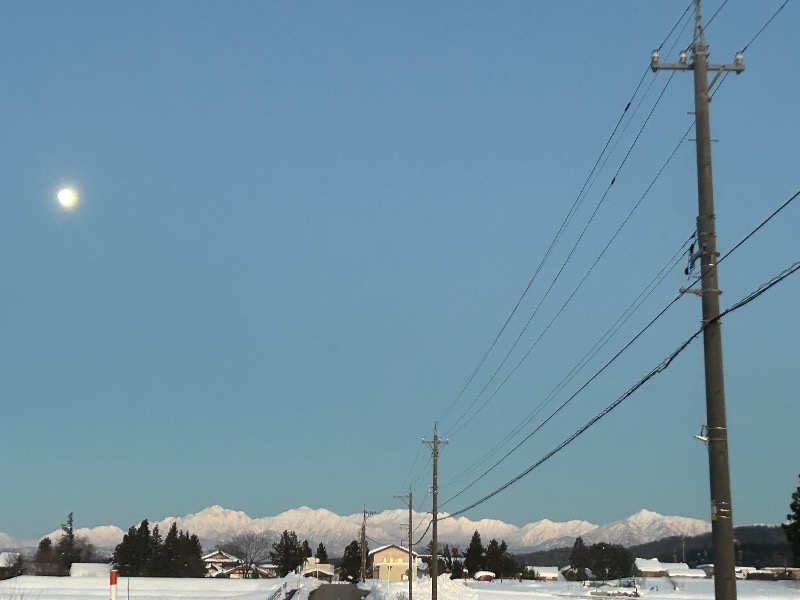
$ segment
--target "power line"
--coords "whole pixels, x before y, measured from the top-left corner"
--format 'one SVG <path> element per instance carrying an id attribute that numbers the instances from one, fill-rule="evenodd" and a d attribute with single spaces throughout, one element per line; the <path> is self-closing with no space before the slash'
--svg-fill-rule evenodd
<path id="1" fill-rule="evenodd" d="M 423 444 L 421 440 L 416 456 L 409 471 L 409 472 L 403 482 L 400 486 L 401 489 L 405 487 L 406 483 L 410 480 L 411 476 L 419 458 L 420 457 Z"/>
<path id="2" fill-rule="evenodd" d="M 429 530 L 433 523 L 433 519 L 432 517 L 425 530 L 418 540 L 412 545 L 416 546 L 419 545 L 427 534 Z"/>
<path id="3" fill-rule="evenodd" d="M 686 47 L 685 51 L 687 51 L 692 48 L 692 47 L 702 33 L 709 27 L 711 23 L 725 6 L 729 0 L 724 0 L 720 6 L 706 23 L 701 32 L 697 33 L 694 37 L 691 43 Z"/>
<path id="4" fill-rule="evenodd" d="M 625 351 L 685 294 L 687 290 L 683 289 L 678 296 L 669 303 L 638 333 L 599 370 L 548 417 L 500 459 L 464 488 L 440 504 L 444 506 L 465 492 L 481 480 L 504 461 L 553 418 Z M 716 269 L 718 265 L 742 246 L 800 195 L 799 190 L 777 208 L 718 260 L 711 269 Z M 547 405 L 552 398 L 546 398 L 539 406 Z M 523 423 L 527 425 L 533 417 L 529 416 Z M 696 284 L 702 277 L 697 277 L 690 285 Z M 534 411 L 538 413 L 539 407 Z"/>
<path id="5" fill-rule="evenodd" d="M 704 329 L 710 324 L 748 304 L 791 275 L 800 270 L 800 261 L 797 261 L 778 275 L 762 285 L 753 292 L 705 323 L 666 358 L 633 386 L 570 436 L 532 465 L 510 480 L 492 492 L 468 506 L 452 513 L 440 520 L 457 516 L 479 505 L 503 491 L 524 477 L 564 448 L 633 394 L 651 379 L 668 368 L 677 356 L 683 352 L 689 344 L 702 334 Z"/>
<path id="6" fill-rule="evenodd" d="M 637 143 L 671 81 L 674 71 L 667 81 L 607 188 L 558 271 L 523 328 L 490 378 L 466 410 L 452 426 L 448 435 L 455 435 L 488 404 L 488 400 L 481 405 L 467 420 L 458 425 L 472 409 L 505 364 L 542 306 L 560 277 L 594 219 Z M 631 211 L 596 260 L 567 301 L 562 305 L 559 315 L 580 287 L 634 212 Z M 548 329 L 546 328 L 510 374 L 513 374 L 530 353 Z M 660 176 L 669 161 L 678 149 L 679 144 L 665 164 L 658 173 L 656 179 Z M 633 209 L 635 211 L 643 199 L 643 195 Z M 646 190 L 645 196 L 655 182 L 655 179 Z M 688 133 L 688 129 L 682 138 L 681 143 Z"/>
<path id="7" fill-rule="evenodd" d="M 571 220 L 587 190 L 590 181 L 612 140 L 615 136 L 624 117 L 631 106 L 649 70 L 647 67 L 644 72 L 601 152 L 594 164 L 579 193 L 551 243 L 508 317 L 461 389 L 437 421 L 443 421 L 467 389 L 503 334 L 535 280 L 560 238 L 564 230 Z M 659 48 L 666 43 L 692 6 L 691 2 L 676 22 Z"/>
<path id="8" fill-rule="evenodd" d="M 753 37 L 742 49 L 741 52 L 744 53 L 747 49 L 761 34 L 774 19 L 788 3 L 790 0 L 785 0 L 783 3 L 762 27 Z"/>
<path id="9" fill-rule="evenodd" d="M 500 464 L 521 446 L 526 441 L 539 431 L 585 389 L 637 340 L 675 304 L 683 295 L 679 294 L 666 306 L 641 330 L 607 362 L 587 381 L 569 397 L 541 423 L 491 467 L 458 493 L 441 504 L 444 505 L 451 501 L 466 491 L 478 482 Z"/>
<path id="10" fill-rule="evenodd" d="M 658 50 L 661 50 L 664 45 L 668 40 L 677 27 L 680 23 L 686 16 L 692 8 L 694 3 L 692 0 L 684 11 L 680 18 L 676 22 L 662 43 L 658 46 Z"/>
<path id="11" fill-rule="evenodd" d="M 665 279 L 681 259 L 689 242 L 694 238 L 694 234 L 682 243 L 678 249 L 661 269 L 617 319 L 573 367 L 567 374 L 534 409 L 533 411 L 485 455 L 470 467 L 463 471 L 447 484 L 454 483 L 494 456 L 498 452 L 536 417 L 542 409 L 550 403 L 584 368 L 628 321 Z"/>

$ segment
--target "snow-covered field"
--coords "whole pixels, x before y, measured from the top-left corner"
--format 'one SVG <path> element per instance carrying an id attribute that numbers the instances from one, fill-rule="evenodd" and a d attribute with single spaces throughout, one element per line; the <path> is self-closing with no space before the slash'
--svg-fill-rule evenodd
<path id="1" fill-rule="evenodd" d="M 318 583 L 312 580 L 291 576 L 285 579 L 257 580 L 140 578 L 120 578 L 117 592 L 118 600 L 174 600 L 178 598 L 190 600 L 266 600 L 280 587 L 302 587 L 296 598 L 305 600 Z M 443 577 L 438 584 L 438 599 L 443 600 L 562 600 L 566 598 L 593 599 L 588 588 L 578 583 L 558 582 L 477 582 L 451 581 Z M 109 598 L 109 582 L 103 578 L 57 578 L 24 576 L 0 582 L 0 600 L 104 600 Z M 647 600 L 714 600 L 713 580 L 678 581 L 676 590 L 666 579 L 649 579 L 644 587 L 640 588 L 641 597 Z M 800 600 L 800 582 L 776 582 L 738 581 L 738 597 L 742 600 Z M 390 583 L 373 581 L 364 586 L 372 590 L 370 600 L 397 600 L 407 593 L 407 582 Z M 414 586 L 414 600 L 430 600 L 430 581 Z"/>
<path id="2" fill-rule="evenodd" d="M 438 600 L 561 600 L 568 598 L 579 598 L 585 600 L 602 600 L 607 597 L 590 596 L 590 590 L 597 588 L 584 587 L 581 583 L 559 582 L 507 581 L 499 582 L 452 581 L 444 578 L 438 584 Z M 678 589 L 674 589 L 667 579 L 648 579 L 645 587 L 639 587 L 640 597 L 649 600 L 714 600 L 713 580 L 677 580 Z M 738 596 L 739 600 L 800 600 L 800 581 L 787 582 L 737 581 Z M 373 593 L 369 596 L 369 600 L 398 600 L 401 594 L 407 595 L 407 582 L 391 583 L 388 589 L 386 581 L 370 583 Z M 431 600 L 430 582 L 423 585 L 415 586 L 413 590 L 414 600 Z"/>

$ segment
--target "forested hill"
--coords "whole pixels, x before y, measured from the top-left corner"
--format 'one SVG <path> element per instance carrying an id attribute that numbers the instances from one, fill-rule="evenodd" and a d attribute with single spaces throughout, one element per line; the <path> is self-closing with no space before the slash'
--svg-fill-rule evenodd
<path id="1" fill-rule="evenodd" d="M 734 528 L 734 533 L 737 544 L 737 564 L 757 567 L 790 565 L 792 560 L 792 550 L 780 526 L 753 525 Z M 690 566 L 705 563 L 714 563 L 711 548 L 711 533 L 688 537 L 672 536 L 656 541 L 630 547 L 629 549 L 634 556 L 644 558 L 656 558 L 663 562 L 683 562 L 684 555 Z M 564 547 L 550 550 L 519 554 L 515 557 L 523 564 L 538 566 L 555 566 L 562 567 L 568 564 L 572 547 Z"/>

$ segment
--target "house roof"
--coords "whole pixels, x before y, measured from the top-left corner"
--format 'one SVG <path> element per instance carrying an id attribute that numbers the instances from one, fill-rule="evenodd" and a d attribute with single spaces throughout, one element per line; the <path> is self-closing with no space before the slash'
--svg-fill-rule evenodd
<path id="1" fill-rule="evenodd" d="M 651 559 L 635 558 L 635 567 L 641 571 L 654 572 L 666 571 L 658 559 Z"/>
<path id="2" fill-rule="evenodd" d="M 396 548 L 407 554 L 409 549 L 395 544 L 388 544 L 390 545 L 385 545 L 370 551 L 368 554 L 371 556 L 376 553 L 391 548 Z M 412 556 L 416 557 L 418 554 L 412 550 Z"/>
<path id="3" fill-rule="evenodd" d="M 210 562 L 215 560 L 219 561 L 220 560 L 227 562 L 240 562 L 241 559 L 222 550 L 218 549 L 210 553 L 203 556 L 202 559 L 203 561 Z"/>
<path id="4" fill-rule="evenodd" d="M 0 568 L 9 568 L 14 566 L 19 558 L 21 554 L 14 552 L 0 552 Z"/>

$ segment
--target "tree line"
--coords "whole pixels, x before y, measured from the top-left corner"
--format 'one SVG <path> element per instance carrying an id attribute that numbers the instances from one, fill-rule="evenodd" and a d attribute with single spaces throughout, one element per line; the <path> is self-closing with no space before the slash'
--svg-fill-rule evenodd
<path id="1" fill-rule="evenodd" d="M 75 535 L 73 513 L 69 512 L 66 523 L 61 525 L 61 534 L 54 545 L 50 537 L 45 537 L 39 542 L 36 553 L 33 558 L 30 571 L 37 575 L 50 576 L 64 576 L 69 574 L 72 564 L 76 562 L 100 562 L 100 558 L 96 554 L 92 545 L 85 538 Z"/>
<path id="2" fill-rule="evenodd" d="M 484 548 L 480 534 L 476 529 L 471 539 L 466 551 L 462 552 L 457 545 L 444 544 L 438 551 L 438 573 L 450 573 L 451 579 L 459 579 L 469 576 L 473 576 L 480 571 L 491 571 L 498 577 L 514 577 L 520 572 L 521 568 L 514 555 L 509 552 L 506 542 L 492 539 Z M 432 562 L 432 558 L 423 558 L 424 562 L 430 566 Z M 432 554 L 433 547 L 430 541 L 427 549 L 429 554 Z"/>
<path id="3" fill-rule="evenodd" d="M 132 577 L 203 577 L 205 573 L 205 564 L 202 559 L 202 548 L 198 536 L 178 530 L 174 521 L 163 540 L 157 524 L 151 531 L 148 520 L 144 519 L 137 528 L 132 526 L 123 537 L 122 542 L 117 545 L 112 556 L 113 565 L 121 576 Z"/>
<path id="4" fill-rule="evenodd" d="M 586 579 L 590 573 L 604 580 L 631 576 L 635 554 L 621 546 L 602 542 L 586 546 L 581 537 L 577 538 L 567 557 L 567 548 L 517 555 L 511 554 L 504 540 L 493 539 L 484 548 L 479 532 L 475 531 L 465 553 L 458 546 L 445 544 L 439 550 L 439 573 L 450 573 L 452 579 L 470 576 L 483 569 L 501 577 L 511 577 L 521 574 L 524 562 L 533 562 L 540 566 L 562 566 L 567 558 L 570 568 L 565 574 L 572 579 Z M 203 577 L 206 572 L 199 536 L 178 530 L 174 522 L 163 540 L 157 525 L 151 530 L 146 518 L 138 527 L 131 527 L 112 555 L 112 561 L 121 576 L 184 577 Z M 315 556 L 321 564 L 331 561 L 322 542 L 313 553 L 308 540 L 299 541 L 295 531 L 284 530 L 277 541 L 271 543 L 266 533 L 239 533 L 219 547 L 241 559 L 244 577 L 258 577 L 257 567 L 267 556 L 282 577 L 300 567 L 306 559 Z M 800 485 L 792 495 L 786 522 L 780 528 L 759 526 L 736 528 L 737 548 L 740 564 L 744 555 L 748 557 L 748 564 L 756 566 L 773 566 L 790 563 L 800 568 Z M 12 576 L 26 571 L 38 575 L 67 576 L 74 562 L 105 562 L 86 539 L 75 534 L 73 512 L 69 514 L 56 543 L 48 536 L 41 540 L 29 567 L 23 564 L 22 556 L 11 571 Z M 694 542 L 708 539 L 710 535 L 687 539 L 671 538 L 633 548 L 638 554 L 654 556 L 665 562 L 678 562 L 677 541 L 681 542 L 681 556 L 692 566 L 699 562 L 713 561 L 709 544 Z M 355 581 L 360 577 L 362 548 L 358 541 L 354 539 L 345 549 L 342 558 L 331 562 L 338 563 L 342 578 Z M 786 538 L 782 542 L 776 535 L 780 529 Z M 428 553 L 432 554 L 432 544 L 428 544 Z M 431 560 L 423 559 L 430 566 Z"/>

